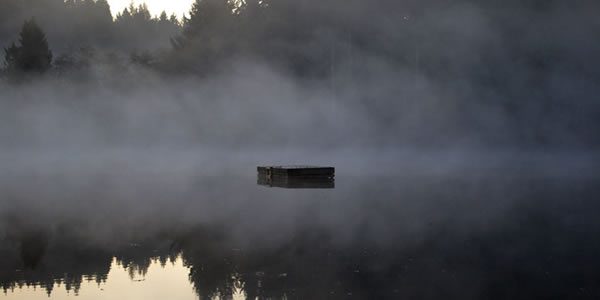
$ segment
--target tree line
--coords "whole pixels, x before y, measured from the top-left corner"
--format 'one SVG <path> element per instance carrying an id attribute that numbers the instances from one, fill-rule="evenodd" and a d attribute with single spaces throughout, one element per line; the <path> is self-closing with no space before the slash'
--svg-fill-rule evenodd
<path id="1" fill-rule="evenodd" d="M 539 36 L 536 32 L 545 27 L 554 26 L 556 22 L 570 26 L 565 32 L 587 27 L 581 35 L 585 36 L 599 26 L 590 18 L 574 18 L 560 14 L 562 10 L 560 1 L 507 1 L 487 0 L 483 1 L 461 0 L 442 2 L 431 0 L 422 1 L 362 0 L 196 0 L 182 21 L 163 12 L 160 16 L 152 16 L 146 5 L 131 5 L 112 18 L 107 0 L 5 0 L 0 3 L 0 44 L 10 45 L 25 20 L 38 24 L 47 34 L 51 49 L 57 53 L 86 56 L 78 51 L 85 48 L 111 52 L 132 54 L 134 60 L 164 71 L 179 72 L 209 73 L 219 66 L 235 57 L 242 57 L 269 63 L 301 76 L 318 77 L 346 73 L 360 74 L 370 58 L 375 57 L 396 68 L 407 68 L 443 79 L 455 78 L 457 74 L 488 84 L 498 84 L 505 75 L 505 67 L 511 60 L 528 71 L 547 73 L 553 62 L 566 58 L 578 60 L 564 37 Z M 571 6 L 571 10 L 582 13 L 600 5 L 584 0 L 576 0 Z M 352 62 L 345 67 L 357 69 L 340 71 L 341 62 Z M 476 29 L 484 25 L 489 32 L 478 33 Z M 585 67 L 587 63 L 577 61 L 586 72 L 594 72 Z M 498 67 L 498 73 L 489 70 Z"/>
<path id="2" fill-rule="evenodd" d="M 462 130 L 462 123 L 481 122 L 482 110 L 499 117 L 485 124 L 492 126 L 512 126 L 528 140 L 545 143 L 558 127 L 568 133 L 575 132 L 600 145 L 594 128 L 600 128 L 597 105 L 592 99 L 598 93 L 597 82 L 600 77 L 598 53 L 600 24 L 593 12 L 600 8 L 600 2 L 589 0 L 558 1 L 518 0 L 455 0 L 449 1 L 417 0 L 196 0 L 182 21 L 165 13 L 152 17 L 146 6 L 131 6 L 112 18 L 107 0 L 5 0 L 0 2 L 0 41 L 5 47 L 4 73 L 42 73 L 51 70 L 58 74 L 80 72 L 96 62 L 118 66 L 130 63 L 143 66 L 162 74 L 190 74 L 210 76 L 243 60 L 265 64 L 297 79 L 320 82 L 335 92 L 345 87 L 364 108 L 389 123 L 400 122 L 404 102 L 418 108 L 435 91 L 452 96 L 452 103 L 435 97 L 432 105 L 442 111 L 456 113 L 457 129 Z M 432 124 L 440 118 L 431 112 Z"/>
<path id="3" fill-rule="evenodd" d="M 342 28 L 353 24 L 335 24 L 334 13 L 319 12 L 322 6 L 315 3 L 271 0 L 197 0 L 191 7 L 187 17 L 180 21 L 176 16 L 164 13 L 153 17 L 145 4 L 137 6 L 132 4 L 112 18 L 107 0 L 7 0 L 0 3 L 0 44 L 9 45 L 5 52 L 6 70 L 13 70 L 18 67 L 15 58 L 19 49 L 26 50 L 28 45 L 14 46 L 9 43 L 29 38 L 25 27 L 36 28 L 40 47 L 45 48 L 47 43 L 49 49 L 38 49 L 39 54 L 51 50 L 55 52 L 53 63 L 39 62 L 47 66 L 36 68 L 37 71 L 46 71 L 52 65 L 62 70 L 65 66 L 86 65 L 86 59 L 96 52 L 124 54 L 130 55 L 132 61 L 146 65 L 153 65 L 157 70 L 175 72 L 210 73 L 222 62 L 235 56 L 248 57 L 265 61 L 284 67 L 300 75 L 324 75 L 330 71 L 333 47 L 330 41 Z M 334 0 L 338 7 L 351 7 L 351 1 Z M 20 37 L 15 36 L 21 26 Z"/>
<path id="4" fill-rule="evenodd" d="M 146 5 L 136 7 L 132 5 L 123 11 L 120 18 L 113 19 L 109 5 L 106 0 L 3 0 L 0 4 L 0 44 L 7 44 L 14 39 L 24 21 L 33 17 L 48 35 L 53 50 L 60 52 L 72 51 L 81 47 L 91 47 L 116 51 L 129 50 L 136 48 L 153 48 L 163 46 L 168 46 L 169 37 L 176 34 L 180 28 L 178 20 L 172 16 L 167 18 L 151 16 Z M 148 43 L 140 43 L 144 39 Z"/>
<path id="5" fill-rule="evenodd" d="M 152 16 L 144 3 L 138 6 L 132 4 L 113 18 L 108 2 L 104 0 L 4 0 L 0 2 L 0 45 L 5 46 L 4 72 L 44 72 L 53 68 L 61 72 L 71 68 L 79 68 L 90 63 L 94 53 L 110 53 L 114 54 L 153 51 L 170 48 L 169 38 L 181 32 L 181 21 L 174 15 L 169 16 L 164 12 L 158 16 Z"/>

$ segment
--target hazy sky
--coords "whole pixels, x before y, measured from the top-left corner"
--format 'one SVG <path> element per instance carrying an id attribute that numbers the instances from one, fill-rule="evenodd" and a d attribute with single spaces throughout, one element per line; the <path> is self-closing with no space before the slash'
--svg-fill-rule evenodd
<path id="1" fill-rule="evenodd" d="M 148 6 L 150 10 L 153 15 L 157 15 L 165 9 L 169 14 L 176 13 L 179 17 L 188 12 L 194 0 L 133 0 L 133 2 L 137 5 L 145 2 Z M 112 10 L 113 16 L 118 12 L 122 11 L 126 7 L 127 7 L 132 0 L 112 0 L 108 0 Z"/>

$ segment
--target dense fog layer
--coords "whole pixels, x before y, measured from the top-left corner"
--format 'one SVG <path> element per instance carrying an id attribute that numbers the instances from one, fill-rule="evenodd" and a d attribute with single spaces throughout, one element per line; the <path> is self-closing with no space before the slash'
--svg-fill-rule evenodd
<path id="1" fill-rule="evenodd" d="M 501 166 L 503 174 L 536 174 L 546 177 L 594 176 L 600 125 L 598 57 L 599 41 L 595 1 L 573 1 L 567 5 L 558 1 L 451 1 L 261 1 L 233 2 L 210 0 L 196 2 L 186 19 L 151 18 L 144 7 L 132 7 L 112 19 L 100 13 L 107 10 L 105 1 L 22 1 L 4 2 L 0 13 L 13 16 L 0 24 L 6 57 L 0 85 L 0 156 L 5 172 L 1 179 L 3 213 L 21 220 L 30 211 L 32 220 L 86 219 L 93 225 L 106 219 L 126 227 L 142 227 L 148 222 L 164 225 L 173 219 L 200 222 L 229 219 L 240 213 L 239 225 L 256 218 L 244 219 L 245 197 L 262 198 L 262 192 L 246 192 L 254 189 L 254 166 L 262 164 L 332 164 L 347 176 L 424 174 L 452 178 L 493 178 Z M 265 218 L 259 232 L 278 222 L 276 215 L 309 208 L 290 201 L 264 204 L 276 219 Z M 50 19 L 62 19 L 63 14 L 77 16 L 88 28 L 69 24 L 51 26 Z M 322 220 L 339 225 L 347 221 L 345 214 L 334 214 Z M 197 210 L 186 210 L 186 204 L 198 192 L 203 201 L 189 205 Z M 356 220 L 374 218 L 356 207 Z M 453 197 L 461 193 L 448 186 L 438 188 Z M 359 188 L 343 190 L 352 196 L 365 192 Z M 381 197 L 388 199 L 402 193 L 393 189 Z M 210 181 L 228 181 L 228 175 L 240 184 L 221 184 Z M 83 22 L 93 15 L 103 22 Z M 149 29 L 163 28 L 161 35 Z M 267 208 L 258 206 L 255 216 Z M 399 207 L 389 210 L 400 215 Z M 300 193 L 300 198 L 316 195 Z M 40 10 L 51 3 L 52 9 Z"/>
<path id="2" fill-rule="evenodd" d="M 232 175 L 248 179 L 258 164 L 328 164 L 355 176 L 375 170 L 381 174 L 432 174 L 458 177 L 494 174 L 501 165 L 518 174 L 526 172 L 567 177 L 575 174 L 593 177 L 600 126 L 598 51 L 600 44 L 595 1 L 573 1 L 567 5 L 559 1 L 304 1 L 197 1 L 184 21 L 162 16 L 152 18 L 144 6 L 129 8 L 111 19 L 106 1 L 2 1 L 0 24 L 0 42 L 6 46 L 5 64 L 0 81 L 0 157 L 7 173 L 2 179 L 4 206 L 41 205 L 40 214 L 63 209 L 72 213 L 84 208 L 75 203 L 97 192 L 126 206 L 135 214 L 140 200 L 135 191 L 146 182 L 172 176 L 174 188 L 179 194 L 177 179 Z M 28 193 L 37 180 L 44 181 L 58 193 Z M 65 200 L 61 191 L 73 189 L 72 202 Z M 113 175 L 124 185 L 114 186 Z M 58 200 L 45 201 L 43 194 Z"/>
<path id="3" fill-rule="evenodd" d="M 193 145 L 286 145 L 323 147 L 353 145 L 389 145 L 407 147 L 546 147 L 577 150 L 594 148 L 599 144 L 598 63 L 598 22 L 592 12 L 598 7 L 595 1 L 574 1 L 567 6 L 559 1 L 536 2 L 454 1 L 450 3 L 399 1 L 360 2 L 277 1 L 231 5 L 231 17 L 223 12 L 218 0 L 201 1 L 180 29 L 161 35 L 149 30 L 162 21 L 151 18 L 143 8 L 131 8 L 129 24 L 122 13 L 115 21 L 84 22 L 89 17 L 107 9 L 101 2 L 66 2 L 46 0 L 27 4 L 22 0 L 0 11 L 13 17 L 3 20 L 4 46 L 15 40 L 21 23 L 34 15 L 48 32 L 48 43 L 55 57 L 48 74 L 15 84 L 7 70 L 0 95 L 2 147 L 74 145 L 96 147 L 120 145 L 188 146 Z M 61 14 L 73 15 L 90 28 L 73 25 L 56 26 L 47 21 Z M 118 26 L 141 28 L 129 38 L 116 35 L 127 31 Z M 156 52 L 149 42 L 164 42 L 163 52 Z M 40 10 L 51 2 L 52 9 Z M 221 14 L 219 20 L 206 17 Z"/>
<path id="4" fill-rule="evenodd" d="M 133 270 L 145 270 L 155 256 L 163 263 L 180 255 L 190 268 L 191 282 L 202 297 L 231 297 L 233 285 L 243 282 L 247 296 L 317 298 L 335 291 L 343 299 L 351 291 L 362 298 L 459 298 L 486 299 L 564 297 L 597 295 L 597 207 L 600 134 L 600 36 L 599 1 L 587 0 L 557 1 L 276 0 L 248 1 L 198 0 L 183 20 L 165 15 L 151 16 L 145 6 L 133 6 L 112 17 L 106 0 L 0 0 L 0 47 L 5 48 L 0 83 L 0 286 L 6 291 L 22 284 L 43 285 L 50 295 L 57 282 L 78 286 L 84 276 L 103 282 L 114 257 Z M 335 189 L 286 190 L 256 185 L 256 166 L 283 164 L 329 165 L 336 167 Z"/>

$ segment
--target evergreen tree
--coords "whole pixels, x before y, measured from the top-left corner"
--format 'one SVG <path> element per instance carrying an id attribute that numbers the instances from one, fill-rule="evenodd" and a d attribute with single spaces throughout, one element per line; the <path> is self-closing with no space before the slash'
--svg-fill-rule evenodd
<path id="1" fill-rule="evenodd" d="M 128 8 L 125 8 L 123 11 L 117 14 L 115 19 L 116 23 L 120 23 L 129 22 L 131 19 L 132 18 L 131 13 Z"/>
<path id="2" fill-rule="evenodd" d="M 184 20 L 184 30 L 183 34 L 185 38 L 189 40 L 200 39 L 206 39 L 216 35 L 223 34 L 227 27 L 231 22 L 234 6 L 230 0 L 196 0 L 193 4 L 190 13 L 190 17 Z"/>
<path id="3" fill-rule="evenodd" d="M 95 19 L 100 23 L 104 25 L 109 26 L 112 24 L 113 20 L 112 15 L 110 10 L 110 6 L 107 0 L 97 0 L 95 4 L 94 15 Z"/>
<path id="4" fill-rule="evenodd" d="M 148 22 L 152 21 L 152 17 L 150 12 L 146 4 L 145 3 L 140 5 L 135 9 L 129 9 L 132 11 L 132 15 L 135 20 L 140 23 L 144 22 Z"/>
<path id="5" fill-rule="evenodd" d="M 168 16 L 166 12 L 166 11 L 163 10 L 160 15 L 159 20 L 160 23 L 166 23 L 170 20 L 168 20 Z"/>
<path id="6" fill-rule="evenodd" d="M 237 48 L 235 36 L 235 30 L 238 25 L 236 11 L 235 0 L 196 0 L 193 4 L 188 17 L 184 17 L 183 22 L 183 33 L 180 35 L 171 39 L 172 45 L 176 50 L 170 58 L 167 64 L 180 70 L 186 69 L 194 72 L 207 74 L 213 70 L 223 61 L 231 57 Z"/>
<path id="7" fill-rule="evenodd" d="M 26 72 L 36 72 L 43 73 L 50 69 L 52 60 L 52 53 L 49 48 L 45 34 L 32 18 L 31 20 L 25 22 L 20 33 L 19 40 L 20 45 L 12 44 L 9 48 L 5 49 L 5 61 L 6 67 L 9 71 Z"/>
<path id="8" fill-rule="evenodd" d="M 180 26 L 180 24 L 179 20 L 175 14 L 174 13 L 170 16 L 169 20 L 172 24 L 178 27 Z"/>

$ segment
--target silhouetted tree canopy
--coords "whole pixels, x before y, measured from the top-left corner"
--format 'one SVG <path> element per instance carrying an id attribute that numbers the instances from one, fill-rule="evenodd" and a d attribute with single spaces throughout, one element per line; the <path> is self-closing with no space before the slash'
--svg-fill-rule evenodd
<path id="1" fill-rule="evenodd" d="M 207 39 L 203 42 L 210 43 L 210 38 L 214 38 L 224 33 L 232 23 L 233 11 L 234 7 L 229 0 L 196 0 L 192 5 L 190 12 L 190 16 L 184 20 L 184 29 L 183 33 L 184 37 L 190 40 L 199 39 Z"/>
<path id="2" fill-rule="evenodd" d="M 90 47 L 110 52 L 122 52 L 127 53 L 136 50 L 145 50 L 154 51 L 161 48 L 170 48 L 170 38 L 179 34 L 181 29 L 178 18 L 170 15 L 169 22 L 159 22 L 159 18 L 152 16 L 145 5 L 131 6 L 126 11 L 120 13 L 113 21 L 108 0 L 1 0 L 0 5 L 0 46 L 5 47 L 14 39 L 23 21 L 35 17 L 36 21 L 47 33 L 48 39 L 52 41 L 53 51 L 58 54 L 76 51 L 83 47 Z"/>
<path id="3" fill-rule="evenodd" d="M 597 108 L 588 109 L 592 100 L 572 102 L 572 99 L 586 99 L 594 95 L 600 73 L 598 56 L 600 24 L 594 12 L 600 10 L 600 2 L 591 0 L 555 1 L 519 0 L 456 0 L 452 1 L 416 0 L 196 0 L 182 21 L 165 12 L 153 17 L 146 5 L 131 5 L 112 18 L 107 0 L 1 0 L 0 5 L 0 47 L 5 48 L 6 69 L 48 70 L 51 66 L 43 49 L 25 62 L 21 45 L 13 44 L 24 21 L 34 17 L 52 44 L 52 51 L 57 57 L 52 74 L 77 74 L 77 79 L 86 78 L 78 75 L 101 65 L 121 70 L 132 65 L 142 66 L 159 74 L 208 77 L 238 66 L 241 61 L 261 64 L 303 82 L 321 82 L 337 95 L 340 82 L 347 87 L 366 84 L 385 88 L 363 89 L 358 102 L 378 120 L 401 124 L 398 101 L 422 98 L 420 87 L 435 86 L 437 90 L 449 90 L 461 94 L 454 103 L 442 101 L 430 106 L 440 110 L 453 110 L 454 118 L 466 123 L 486 118 L 477 107 L 484 104 L 492 113 L 501 112 L 500 123 L 522 128 L 523 140 L 535 140 L 542 143 L 553 138 L 544 133 L 559 123 L 570 132 L 596 136 L 595 129 L 599 119 L 593 115 Z M 446 125 L 431 131 L 449 130 Z M 565 114 L 565 109 L 571 109 L 572 115 Z"/>
<path id="4" fill-rule="evenodd" d="M 49 48 L 44 32 L 42 30 L 33 19 L 25 22 L 19 36 L 19 43 L 17 46 L 14 42 L 9 48 L 5 49 L 5 60 L 6 68 L 12 72 L 34 72 L 43 73 L 50 69 L 52 61 L 52 53 Z"/>

